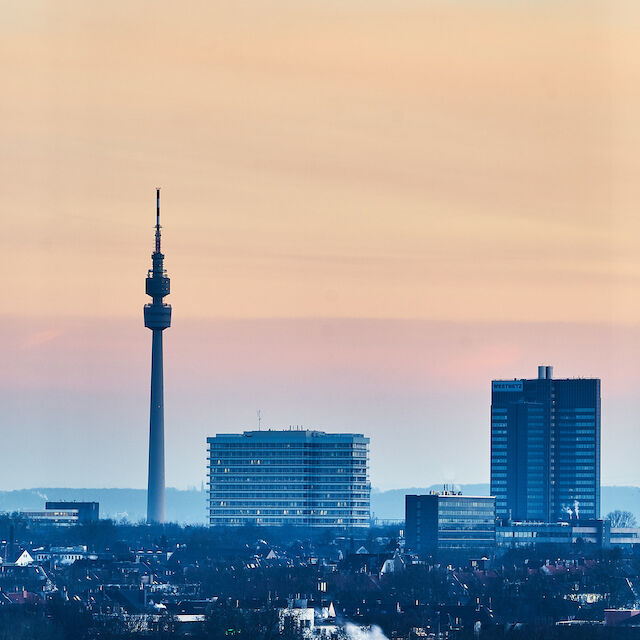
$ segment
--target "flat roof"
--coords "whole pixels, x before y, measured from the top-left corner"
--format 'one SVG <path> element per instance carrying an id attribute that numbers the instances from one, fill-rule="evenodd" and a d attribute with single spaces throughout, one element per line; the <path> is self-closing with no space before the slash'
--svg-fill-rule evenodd
<path id="1" fill-rule="evenodd" d="M 493 379 L 491 383 L 506 383 L 521 382 L 544 381 L 562 382 L 567 381 L 601 381 L 600 378 L 587 377 L 583 377 L 545 378 L 537 378 L 521 378 L 499 379 Z"/>
<path id="2" fill-rule="evenodd" d="M 495 496 L 478 496 L 463 494 L 444 494 L 435 492 L 437 493 L 421 494 L 406 494 L 406 497 L 412 497 L 421 498 L 425 497 L 436 498 L 453 498 L 460 499 L 458 498 L 471 499 L 491 499 L 496 500 Z"/>
<path id="3" fill-rule="evenodd" d="M 263 442 L 313 442 L 314 439 L 320 439 L 324 441 L 334 441 L 338 442 L 351 441 L 355 441 L 361 443 L 369 443 L 369 438 L 360 433 L 328 433 L 323 431 L 306 429 L 267 429 L 265 430 L 258 430 L 244 431 L 240 433 L 219 433 L 212 437 L 207 437 L 207 442 L 221 441 L 232 442 L 244 441 Z"/>

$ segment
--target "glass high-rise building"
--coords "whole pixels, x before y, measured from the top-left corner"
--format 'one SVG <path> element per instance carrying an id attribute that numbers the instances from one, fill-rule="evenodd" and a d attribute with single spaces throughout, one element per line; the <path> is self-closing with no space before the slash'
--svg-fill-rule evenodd
<path id="1" fill-rule="evenodd" d="M 600 433 L 601 407 L 599 379 L 553 379 L 553 367 L 540 366 L 537 379 L 498 380 L 492 381 L 491 427 L 491 495 L 496 497 L 496 509 L 498 517 L 522 521 L 538 521 L 549 522 L 572 519 L 595 519 L 600 517 Z"/>
<path id="2" fill-rule="evenodd" d="M 208 438 L 209 484 L 209 525 L 293 525 L 313 527 L 336 527 L 341 528 L 368 527 L 370 518 L 369 439 L 361 434 L 340 434 L 309 430 L 267 430 L 263 431 L 246 431 L 240 434 L 221 434 Z"/>

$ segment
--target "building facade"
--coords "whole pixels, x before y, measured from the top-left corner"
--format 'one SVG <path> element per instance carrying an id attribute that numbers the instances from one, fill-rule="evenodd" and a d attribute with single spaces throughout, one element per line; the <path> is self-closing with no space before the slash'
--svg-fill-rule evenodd
<path id="1" fill-rule="evenodd" d="M 497 380 L 492 381 L 491 428 L 491 495 L 496 496 L 497 517 L 523 521 L 554 522 L 573 518 L 596 519 L 600 517 L 600 421 L 601 407 L 599 379 L 553 379 L 552 367 L 540 366 L 537 379 Z"/>
<path id="2" fill-rule="evenodd" d="M 443 552 L 462 552 L 479 554 L 492 553 L 495 546 L 496 524 L 495 497 L 462 496 L 459 492 L 431 492 L 426 495 L 406 495 L 405 500 L 405 534 L 407 550 L 423 555 L 433 555 Z"/>
<path id="3" fill-rule="evenodd" d="M 246 431 L 240 434 L 221 434 L 208 438 L 209 525 L 287 525 L 348 528 L 370 526 L 369 439 L 360 434 L 334 434 L 309 430 L 267 430 L 263 431 Z"/>
<path id="4" fill-rule="evenodd" d="M 67 526 L 74 526 L 80 523 L 79 514 L 78 509 L 47 509 L 40 511 L 23 511 L 19 512 L 23 517 L 35 523 L 51 525 L 62 527 Z"/>

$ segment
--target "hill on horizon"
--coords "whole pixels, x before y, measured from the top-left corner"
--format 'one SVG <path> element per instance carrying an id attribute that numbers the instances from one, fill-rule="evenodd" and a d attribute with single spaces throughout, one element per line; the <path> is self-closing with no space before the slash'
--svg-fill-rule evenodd
<path id="1" fill-rule="evenodd" d="M 0 511 L 8 512 L 44 509 L 45 501 L 96 501 L 100 503 L 100 517 L 133 522 L 143 521 L 146 517 L 146 489 L 112 488 L 34 488 L 9 491 L 0 491 Z M 202 490 L 193 489 L 181 490 L 169 487 L 166 491 L 166 515 L 168 521 L 184 524 L 204 524 L 206 520 L 206 495 Z"/>

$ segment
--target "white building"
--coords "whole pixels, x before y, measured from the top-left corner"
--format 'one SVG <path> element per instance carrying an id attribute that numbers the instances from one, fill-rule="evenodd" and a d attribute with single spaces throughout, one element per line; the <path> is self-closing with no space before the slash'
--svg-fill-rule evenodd
<path id="1" fill-rule="evenodd" d="M 360 434 L 337 434 L 306 430 L 269 430 L 265 431 L 249 431 L 239 434 L 221 434 L 208 438 L 209 482 L 209 525 L 288 525 L 343 528 L 369 527 L 370 513 L 369 461 L 368 457 L 369 439 Z"/>

